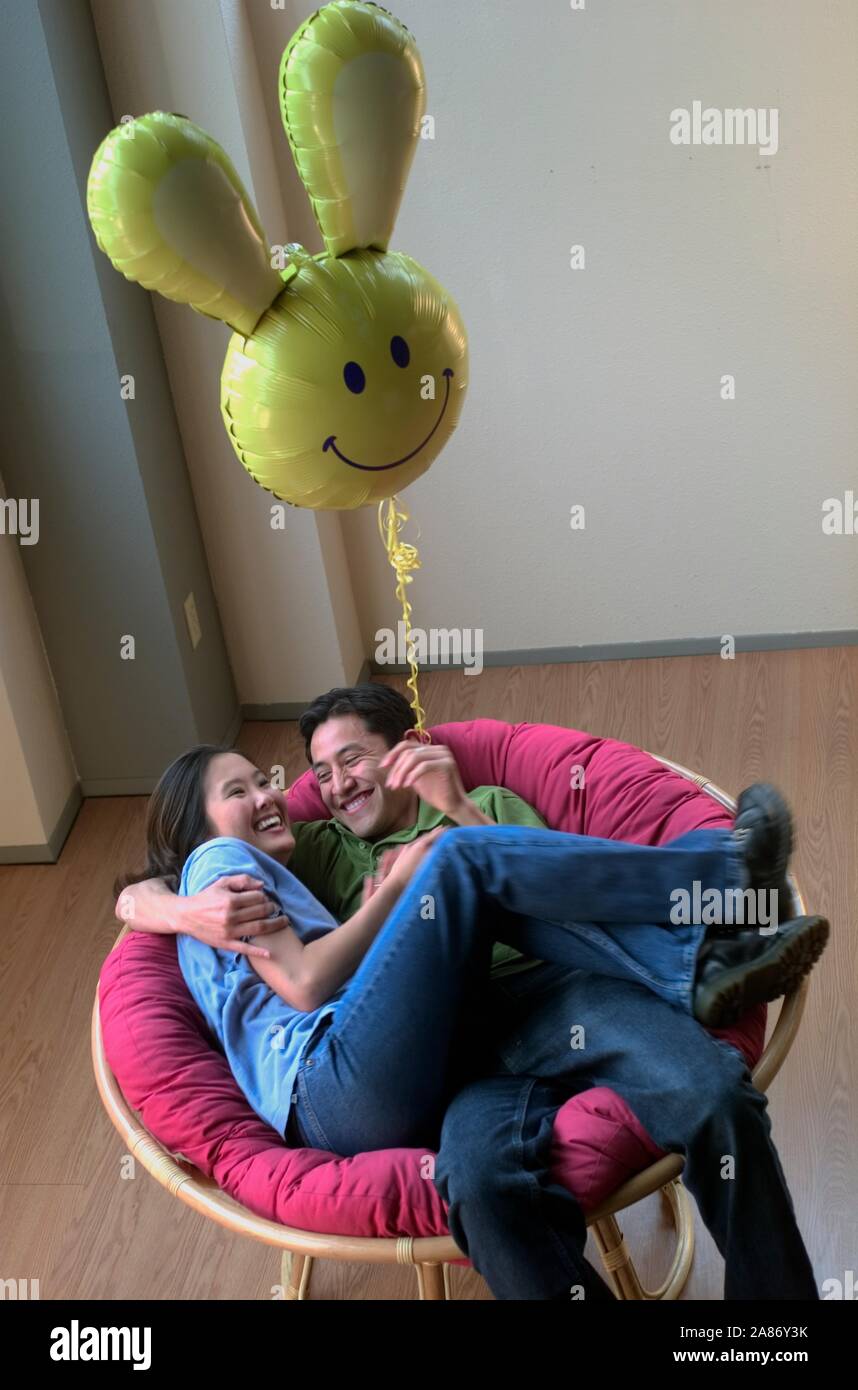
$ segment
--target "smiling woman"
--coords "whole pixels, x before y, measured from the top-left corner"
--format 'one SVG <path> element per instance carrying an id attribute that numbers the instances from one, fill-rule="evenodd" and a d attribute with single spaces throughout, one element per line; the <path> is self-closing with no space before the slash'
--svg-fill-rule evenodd
<path id="1" fill-rule="evenodd" d="M 268 775 L 237 751 L 229 751 L 212 758 L 205 772 L 204 787 L 206 816 L 213 836 L 226 836 L 244 840 L 273 855 L 293 848 L 295 843 L 288 820 L 285 794 L 273 786 Z"/>
<path id="2" fill-rule="evenodd" d="M 233 747 L 201 744 L 174 761 L 162 775 L 148 804 L 146 829 L 147 865 L 143 871 L 127 873 L 116 880 L 113 892 L 118 896 L 128 887 L 152 878 L 162 878 L 175 892 L 183 866 L 195 848 L 218 836 L 241 839 L 266 853 L 274 855 L 290 853 L 295 844 L 288 818 L 285 793 L 272 785 L 269 776 Z"/>

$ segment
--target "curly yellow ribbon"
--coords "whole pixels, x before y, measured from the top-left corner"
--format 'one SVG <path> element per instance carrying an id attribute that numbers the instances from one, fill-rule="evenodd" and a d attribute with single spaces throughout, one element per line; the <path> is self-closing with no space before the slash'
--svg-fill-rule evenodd
<path id="1" fill-rule="evenodd" d="M 425 712 L 420 702 L 418 691 L 418 664 L 415 657 L 414 641 L 411 624 L 412 607 L 407 596 L 406 588 L 412 581 L 412 571 L 421 567 L 417 548 L 401 539 L 399 534 L 404 523 L 410 520 L 410 512 L 397 496 L 383 500 L 379 505 L 378 518 L 379 531 L 391 565 L 397 576 L 396 595 L 401 602 L 406 635 L 407 659 L 412 673 L 406 683 L 413 696 L 411 706 L 415 714 L 415 727 L 422 741 L 429 741 L 430 736 L 425 728 Z"/>

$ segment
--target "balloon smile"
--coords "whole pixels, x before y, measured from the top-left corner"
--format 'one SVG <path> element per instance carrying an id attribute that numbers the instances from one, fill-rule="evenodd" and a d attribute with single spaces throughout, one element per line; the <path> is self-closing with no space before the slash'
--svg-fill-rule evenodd
<path id="1" fill-rule="evenodd" d="M 433 436 L 441 422 L 449 402 L 450 380 L 454 374 L 448 366 L 443 373 L 446 383 L 446 390 L 445 399 L 438 417 L 432 429 L 420 445 L 407 455 L 400 459 L 384 465 L 366 465 L 355 462 L 341 453 L 336 444 L 336 436 L 331 436 L 323 443 L 323 453 L 331 449 L 341 461 L 351 467 L 365 471 L 384 471 L 401 465 L 413 459 Z"/>

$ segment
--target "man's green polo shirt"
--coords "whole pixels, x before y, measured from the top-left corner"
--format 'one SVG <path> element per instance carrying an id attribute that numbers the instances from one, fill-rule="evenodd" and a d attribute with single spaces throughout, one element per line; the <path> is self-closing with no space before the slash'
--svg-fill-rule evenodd
<path id="1" fill-rule="evenodd" d="M 413 841 L 417 836 L 442 825 L 454 825 L 450 818 L 420 799 L 417 822 L 409 828 L 373 842 L 362 840 L 336 819 L 295 824 L 293 828 L 297 844 L 288 866 L 338 920 L 345 921 L 360 908 L 365 875 L 376 872 L 383 852 L 393 846 Z M 496 823 L 545 828 L 545 823 L 529 804 L 513 793 L 501 787 L 482 786 L 469 793 L 469 799 Z M 504 943 L 496 942 L 493 951 L 491 973 L 511 973 L 539 963 Z"/>

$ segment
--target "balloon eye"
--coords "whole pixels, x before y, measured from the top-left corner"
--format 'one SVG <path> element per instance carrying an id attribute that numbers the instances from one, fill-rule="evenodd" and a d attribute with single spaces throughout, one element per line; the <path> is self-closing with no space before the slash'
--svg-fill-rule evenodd
<path id="1" fill-rule="evenodd" d="M 410 360 L 410 352 L 407 344 L 401 336 L 394 336 L 391 341 L 391 353 L 395 364 L 401 368 L 408 367 Z"/>
<path id="2" fill-rule="evenodd" d="M 366 382 L 365 373 L 358 363 L 351 361 L 344 366 L 343 374 L 345 383 L 349 390 L 355 394 L 359 394 L 364 390 Z"/>

